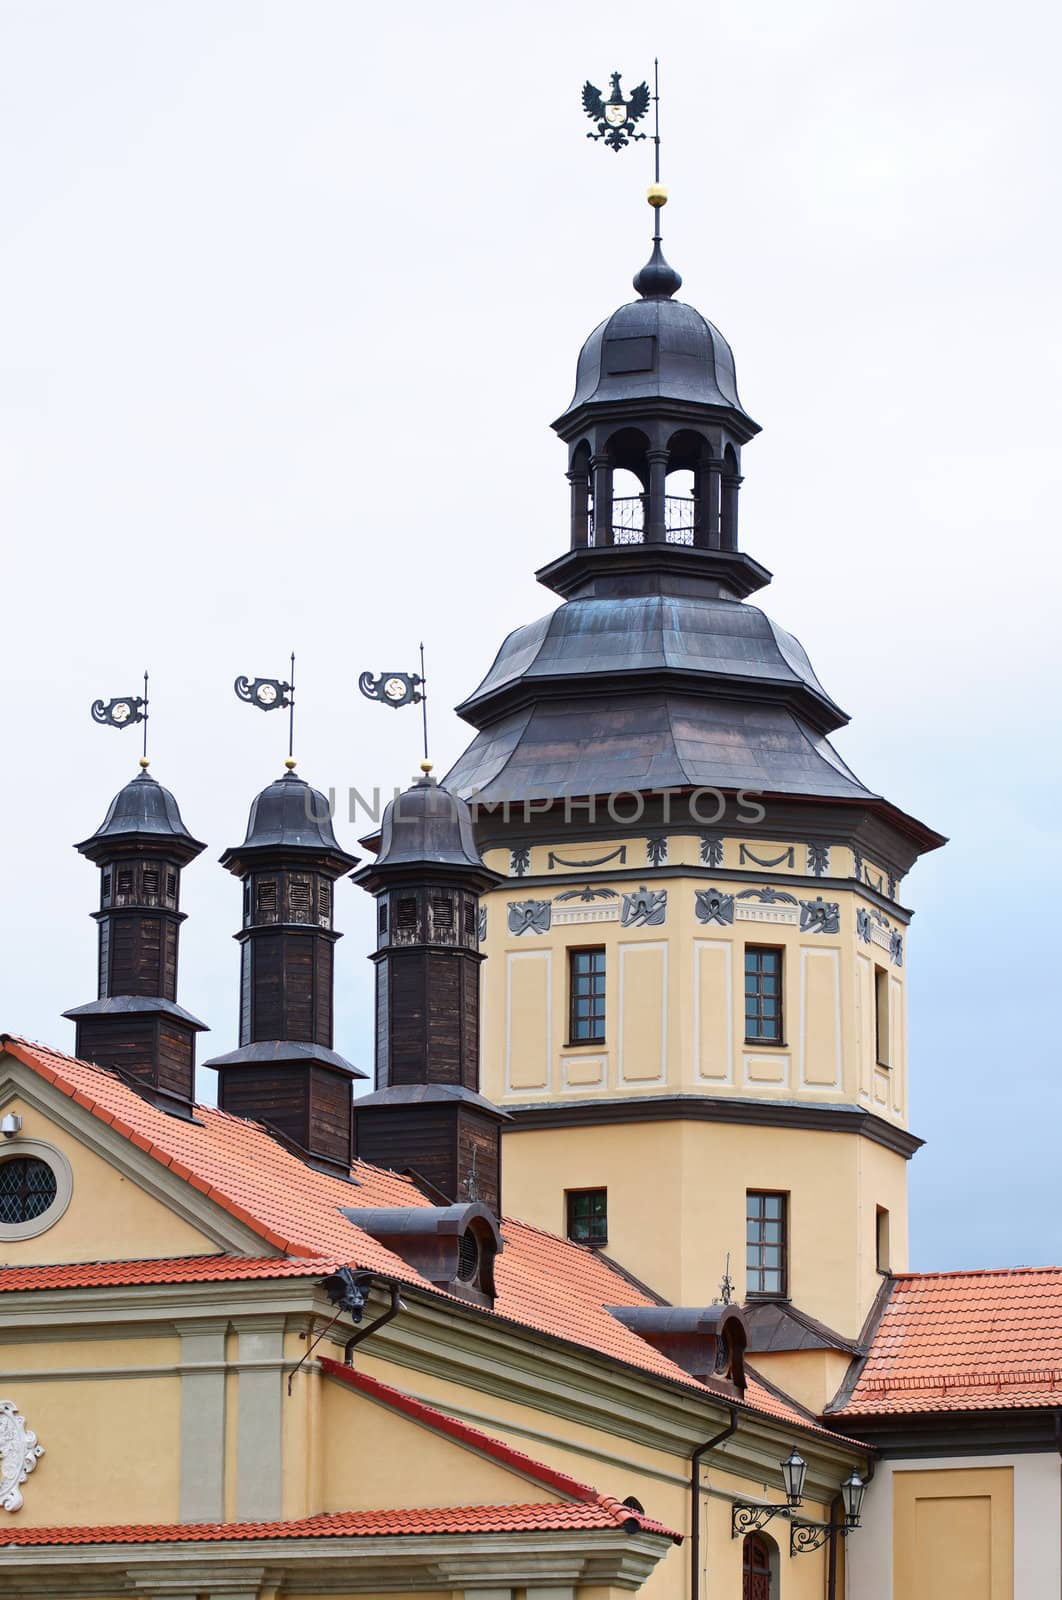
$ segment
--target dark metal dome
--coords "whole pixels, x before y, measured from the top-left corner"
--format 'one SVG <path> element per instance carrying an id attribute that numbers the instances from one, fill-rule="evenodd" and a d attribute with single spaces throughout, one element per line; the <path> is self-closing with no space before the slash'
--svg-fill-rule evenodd
<path id="1" fill-rule="evenodd" d="M 575 392 L 564 415 L 553 425 L 563 434 L 565 420 L 585 404 L 650 399 L 665 399 L 723 408 L 744 418 L 749 433 L 759 432 L 759 427 L 745 412 L 738 395 L 734 355 L 724 336 L 694 307 L 661 295 L 651 295 L 620 307 L 590 334 L 579 355 Z"/>
<path id="2" fill-rule="evenodd" d="M 382 819 L 380 849 L 372 870 L 386 867 L 426 864 L 483 870 L 483 864 L 475 843 L 471 812 L 467 802 L 426 775 L 386 807 Z"/>
<path id="3" fill-rule="evenodd" d="M 292 852 L 311 854 L 335 862 L 337 872 L 355 863 L 355 858 L 343 851 L 334 835 L 328 799 L 290 770 L 266 787 L 252 800 L 245 839 L 239 847 L 225 851 L 220 864 L 239 872 L 239 863 L 251 852 Z"/>
<path id="4" fill-rule="evenodd" d="M 178 857 L 189 860 L 206 848 L 190 834 L 183 822 L 175 797 L 144 770 L 124 786 L 112 800 L 103 822 L 93 835 L 74 847 L 94 862 L 104 858 L 113 847 L 127 841 L 149 846 L 157 840 L 160 846 L 172 851 L 175 845 Z"/>

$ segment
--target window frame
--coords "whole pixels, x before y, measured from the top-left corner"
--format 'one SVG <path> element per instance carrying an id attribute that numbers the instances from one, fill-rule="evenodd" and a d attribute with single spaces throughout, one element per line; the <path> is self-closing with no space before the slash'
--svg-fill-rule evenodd
<path id="1" fill-rule="evenodd" d="M 568 988 L 568 1032 L 566 1048 L 584 1047 L 599 1048 L 606 1044 L 607 1030 L 607 953 L 604 944 L 567 946 Z M 599 975 L 601 980 L 600 1005 L 600 1033 L 579 1037 L 576 1028 L 577 1020 L 576 1007 L 578 999 L 589 999 L 592 1003 L 597 997 L 592 990 L 586 995 L 579 995 L 577 988 L 577 977 L 587 978 L 592 982 Z M 591 969 L 585 974 L 576 974 L 576 963 L 579 958 L 601 956 L 601 969 L 599 974 Z M 591 1023 L 596 1019 L 592 1010 L 590 1017 Z"/>
<path id="2" fill-rule="evenodd" d="M 781 945 L 768 945 L 756 943 L 745 943 L 743 950 L 743 986 L 745 1041 L 746 1047 L 786 1048 L 785 1032 L 786 1012 L 784 991 L 785 987 L 785 947 Z M 768 998 L 759 986 L 751 996 L 748 989 L 748 979 L 753 976 L 760 980 L 766 975 L 761 969 L 751 974 L 748 969 L 749 955 L 772 955 L 778 957 L 777 986 L 777 1037 L 756 1036 L 749 1033 L 750 1016 L 749 1011 L 749 999 L 760 1001 Z M 764 1017 L 759 1013 L 758 1020 L 762 1022 Z"/>
<path id="3" fill-rule="evenodd" d="M 745 1287 L 746 1299 L 779 1301 L 790 1299 L 790 1195 L 788 1191 L 768 1189 L 746 1189 Z M 766 1266 L 762 1252 L 775 1243 L 766 1237 L 766 1224 L 780 1221 L 780 1239 L 781 1267 Z M 753 1196 L 762 1201 L 778 1199 L 781 1203 L 779 1218 L 767 1216 L 766 1206 L 757 1216 L 752 1213 L 751 1205 Z M 763 1274 L 778 1272 L 780 1288 L 755 1288 L 751 1287 L 753 1271 Z M 755 1241 L 748 1239 L 750 1223 L 758 1223 L 761 1228 L 761 1237 Z M 750 1252 L 753 1248 L 761 1252 L 758 1264 L 750 1262 Z"/>
<path id="4" fill-rule="evenodd" d="M 874 1012 L 875 1034 L 875 1058 L 877 1066 L 887 1070 L 892 1068 L 891 1010 L 890 977 L 887 967 L 874 963 Z"/>
<path id="5" fill-rule="evenodd" d="M 69 1161 L 63 1152 L 45 1141 L 19 1134 L 15 1138 L 0 1145 L 0 1162 L 21 1157 L 38 1160 L 51 1168 L 56 1184 L 56 1193 L 50 1205 L 37 1216 L 18 1223 L 0 1223 L 0 1244 L 31 1239 L 45 1232 L 57 1223 L 67 1210 L 73 1193 L 73 1175 Z"/>
<path id="6" fill-rule="evenodd" d="M 599 1248 L 608 1244 L 608 1186 L 598 1185 L 592 1187 L 569 1189 L 565 1190 L 565 1237 L 571 1242 L 588 1246 L 592 1248 Z M 573 1231 L 573 1203 L 596 1196 L 604 1196 L 603 1234 L 598 1238 L 590 1237 L 578 1238 Z M 594 1218 L 590 1215 L 589 1220 L 593 1222 Z"/>

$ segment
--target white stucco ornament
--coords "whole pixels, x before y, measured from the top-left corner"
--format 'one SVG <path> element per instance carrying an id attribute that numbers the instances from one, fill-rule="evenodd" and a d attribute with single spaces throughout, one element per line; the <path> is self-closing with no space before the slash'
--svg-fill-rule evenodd
<path id="1" fill-rule="evenodd" d="M 34 1469 L 40 1456 L 44 1453 L 43 1448 L 37 1441 L 37 1435 L 27 1427 L 14 1402 L 0 1399 L 0 1507 L 9 1512 L 17 1512 L 24 1504 L 20 1486 Z"/>

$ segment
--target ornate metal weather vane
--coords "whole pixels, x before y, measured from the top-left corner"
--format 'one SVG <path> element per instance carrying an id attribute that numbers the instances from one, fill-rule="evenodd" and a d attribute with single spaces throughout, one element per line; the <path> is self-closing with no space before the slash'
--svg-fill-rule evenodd
<path id="1" fill-rule="evenodd" d="M 423 756 L 422 769 L 426 772 L 432 770 L 428 755 L 427 693 L 425 670 L 424 646 L 422 641 L 419 647 L 420 661 L 420 673 L 382 672 L 375 675 L 369 671 L 362 672 L 358 679 L 358 688 L 363 695 L 396 709 L 406 705 L 419 703 L 422 708 Z"/>
<path id="2" fill-rule="evenodd" d="M 635 131 L 635 123 L 645 115 L 650 103 L 650 90 L 644 81 L 635 88 L 629 100 L 625 100 L 620 87 L 621 73 L 613 72 L 610 77 L 611 92 L 607 100 L 603 99 L 600 90 L 587 80 L 582 90 L 582 103 L 587 116 L 597 123 L 597 131 L 592 131 L 586 136 L 596 141 L 603 139 L 606 146 L 617 152 L 633 141 L 646 139 L 646 133 Z"/>
<path id="3" fill-rule="evenodd" d="M 293 753 L 294 698 L 295 690 L 295 656 L 293 651 L 290 658 L 290 682 L 274 678 L 257 678 L 250 680 L 245 676 L 238 676 L 233 686 L 238 699 L 265 711 L 289 709 L 289 727 L 288 754 L 285 764 L 289 771 L 297 765 Z"/>
<path id="4" fill-rule="evenodd" d="M 139 764 L 144 768 L 148 767 L 147 748 L 148 718 L 149 710 L 148 690 L 149 676 L 145 670 L 143 696 L 128 695 L 115 697 L 105 703 L 101 698 L 92 703 L 91 712 L 93 720 L 102 725 L 109 725 L 120 730 L 138 723 L 143 723 L 142 757 Z"/>

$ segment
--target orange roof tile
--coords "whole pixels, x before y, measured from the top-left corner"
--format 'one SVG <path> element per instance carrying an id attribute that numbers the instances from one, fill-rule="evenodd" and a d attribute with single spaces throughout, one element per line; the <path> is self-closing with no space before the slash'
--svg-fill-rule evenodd
<path id="1" fill-rule="evenodd" d="M 283 1257 L 247 1258 L 223 1254 L 216 1255 L 23 1266 L 0 1266 L 0 1292 L 28 1291 L 62 1288 L 242 1280 L 322 1277 L 334 1271 L 340 1262 L 308 1257 L 288 1258 Z"/>
<path id="2" fill-rule="evenodd" d="M 305 1259 L 324 1274 L 338 1262 L 373 1271 L 436 1295 L 442 1293 L 405 1262 L 343 1216 L 341 1207 L 429 1206 L 429 1202 L 409 1179 L 359 1161 L 352 1165 L 352 1183 L 311 1168 L 260 1126 L 210 1106 L 196 1106 L 196 1122 L 172 1117 L 148 1102 L 110 1071 L 12 1035 L 0 1034 L 0 1046 L 202 1192 L 244 1223 L 278 1251 Z M 703 1394 L 707 1388 L 610 1315 L 606 1306 L 651 1304 L 650 1298 L 591 1249 L 508 1218 L 503 1223 L 504 1248 L 496 1264 L 497 1297 L 492 1315 L 596 1352 Z M 830 1434 L 750 1377 L 744 1406 L 802 1430 Z M 106 1281 L 130 1283 L 157 1281 L 131 1273 Z"/>
<path id="3" fill-rule="evenodd" d="M 580 1503 L 543 1503 L 334 1513 L 287 1521 L 265 1522 L 52 1527 L 0 1526 L 0 1548 L 19 1546 L 97 1545 L 273 1539 L 300 1539 L 402 1535 L 453 1535 L 499 1532 L 529 1532 L 592 1529 L 645 1531 L 662 1534 L 678 1541 L 679 1536 L 624 1506 L 622 1519 L 605 1506 Z"/>
<path id="4" fill-rule="evenodd" d="M 1062 1406 L 1062 1267 L 1046 1267 L 898 1275 L 874 1336 L 870 1351 L 850 1398 L 831 1415 L 845 1416 Z"/>

